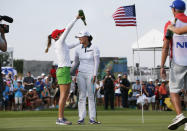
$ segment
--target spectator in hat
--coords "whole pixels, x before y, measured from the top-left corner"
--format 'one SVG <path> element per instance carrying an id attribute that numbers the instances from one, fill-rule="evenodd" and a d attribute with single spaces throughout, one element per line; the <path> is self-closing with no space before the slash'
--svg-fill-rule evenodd
<path id="1" fill-rule="evenodd" d="M 115 82 L 115 106 L 118 107 L 122 107 L 122 105 L 121 102 L 122 104 L 121 99 L 121 95 L 120 86 L 120 82 L 122 79 L 122 75 L 120 74 L 118 74 L 118 78 Z"/>
<path id="2" fill-rule="evenodd" d="M 45 80 L 46 74 L 44 73 L 41 74 L 41 79 L 44 84 L 45 82 Z"/>
<path id="3" fill-rule="evenodd" d="M 13 85 L 11 80 L 10 79 L 6 81 L 7 85 L 9 88 L 9 102 L 10 110 L 14 110 L 15 103 L 14 98 L 14 90 Z"/>
<path id="4" fill-rule="evenodd" d="M 31 110 L 35 109 L 34 108 L 34 100 L 33 95 L 34 97 L 33 93 L 33 89 L 29 89 L 27 92 L 26 97 L 25 101 L 26 99 L 26 104 L 27 108 L 29 108 Z"/>
<path id="5" fill-rule="evenodd" d="M 137 97 L 136 97 L 138 93 L 139 95 L 141 91 L 141 87 L 139 79 L 137 77 L 136 82 L 136 83 L 132 85 L 132 97 L 131 102 L 132 100 L 132 105 L 135 106 L 136 105 Z"/>
<path id="6" fill-rule="evenodd" d="M 23 97 L 23 93 L 21 93 L 25 90 L 24 89 L 22 85 L 22 82 L 21 81 L 17 81 L 17 83 L 14 87 L 14 91 L 15 95 L 14 100 L 15 98 L 15 110 L 22 110 L 22 105 Z"/>
<path id="7" fill-rule="evenodd" d="M 41 92 L 42 96 L 43 103 L 44 102 L 47 106 L 48 109 L 50 105 L 50 94 L 48 88 L 45 86 L 43 91 Z"/>
<path id="8" fill-rule="evenodd" d="M 43 81 L 42 82 L 42 78 L 43 77 L 39 76 L 37 78 L 36 85 L 35 83 L 36 90 L 39 96 L 41 96 L 41 93 L 44 89 L 44 85 L 45 85 Z"/>
<path id="9" fill-rule="evenodd" d="M 49 77 L 47 75 L 44 79 L 44 86 L 48 88 L 50 91 L 52 84 L 49 80 Z"/>
<path id="10" fill-rule="evenodd" d="M 155 85 L 153 83 L 153 78 L 152 80 L 150 77 L 149 82 L 146 87 L 146 95 L 148 100 L 149 106 L 151 103 L 152 109 L 153 110 L 155 110 L 155 93 L 154 95 L 155 91 Z"/>
<path id="11" fill-rule="evenodd" d="M 40 107 L 42 103 L 42 98 L 41 100 L 37 92 L 36 87 L 33 88 L 33 92 L 34 106 L 35 111 L 36 110 L 40 110 L 40 108 L 38 107 Z"/>
<path id="12" fill-rule="evenodd" d="M 173 37 L 166 37 L 167 28 L 170 23 L 171 25 L 171 22 L 165 25 L 164 34 L 164 41 L 162 51 L 161 68 L 160 72 L 163 79 L 167 78 L 166 77 L 166 73 L 164 67 L 164 66 L 170 48 L 170 59 L 171 63 L 169 81 L 169 87 L 171 99 L 175 109 L 177 115 L 174 120 L 168 127 L 168 129 L 173 130 L 177 129 L 180 126 L 187 122 L 187 118 L 183 115 L 181 107 L 181 103 L 179 94 L 178 94 L 181 90 L 183 84 L 186 83 L 187 78 L 186 76 L 187 74 L 187 58 L 186 60 L 187 54 L 187 49 L 183 44 L 187 42 L 187 38 L 186 34 L 183 33 L 185 32 L 176 32 L 176 30 L 171 28 L 168 28 L 173 31 L 174 31 Z M 187 26 L 187 17 L 184 13 L 186 8 L 186 3 L 182 0 L 174 0 L 171 6 L 170 6 L 175 19 L 175 27 L 183 29 Z M 184 130 L 187 130 L 187 124 L 185 124 L 185 126 Z M 178 35 L 174 33 L 176 33 L 180 34 Z M 186 84 L 185 85 L 184 89 L 185 87 L 186 89 Z"/>

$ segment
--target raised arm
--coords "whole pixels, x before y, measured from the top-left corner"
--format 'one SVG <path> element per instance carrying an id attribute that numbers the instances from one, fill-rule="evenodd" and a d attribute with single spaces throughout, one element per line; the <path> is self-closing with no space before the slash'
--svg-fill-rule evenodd
<path id="1" fill-rule="evenodd" d="M 65 29 L 65 30 L 61 36 L 60 35 L 59 41 L 61 41 L 61 43 L 65 43 L 63 42 L 65 41 L 67 36 L 74 25 L 77 20 L 77 18 L 76 18 L 68 24 Z"/>

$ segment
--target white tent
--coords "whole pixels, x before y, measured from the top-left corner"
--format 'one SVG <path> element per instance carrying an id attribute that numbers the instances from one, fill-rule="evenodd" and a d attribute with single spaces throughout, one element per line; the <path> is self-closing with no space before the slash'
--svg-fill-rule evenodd
<path id="1" fill-rule="evenodd" d="M 154 68 L 155 66 L 155 51 L 161 51 L 163 44 L 163 33 L 162 33 L 159 31 L 155 29 L 153 29 L 151 30 L 139 39 L 138 40 L 138 45 L 137 42 L 134 42 L 133 46 L 132 44 L 133 54 L 133 67 L 134 65 L 134 55 L 135 51 L 153 51 L 154 53 Z"/>

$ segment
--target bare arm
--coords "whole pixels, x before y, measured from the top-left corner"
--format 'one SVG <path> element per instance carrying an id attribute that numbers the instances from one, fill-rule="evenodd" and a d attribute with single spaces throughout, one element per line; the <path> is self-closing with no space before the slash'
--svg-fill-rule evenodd
<path id="1" fill-rule="evenodd" d="M 4 52 L 8 51 L 7 50 L 7 42 L 5 36 L 4 31 L 0 26 L 0 35 L 1 33 L 0 40 L 0 50 Z"/>
<path id="2" fill-rule="evenodd" d="M 178 28 L 172 25 L 170 25 L 169 24 L 168 29 L 175 33 L 180 35 L 183 34 L 187 33 L 187 26 L 181 27 Z"/>
<path id="3" fill-rule="evenodd" d="M 170 40 L 165 39 L 163 44 L 162 51 L 161 61 L 161 65 L 160 74 L 163 79 L 167 78 L 166 77 L 166 73 L 164 67 L 168 54 L 169 48 L 169 44 Z"/>

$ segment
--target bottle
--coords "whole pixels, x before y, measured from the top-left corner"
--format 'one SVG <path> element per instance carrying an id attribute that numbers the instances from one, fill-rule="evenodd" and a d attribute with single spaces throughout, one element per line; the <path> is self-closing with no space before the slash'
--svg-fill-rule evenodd
<path id="1" fill-rule="evenodd" d="M 79 16 L 82 16 L 81 20 L 84 22 L 85 26 L 87 25 L 85 20 L 86 20 L 83 10 L 79 10 Z"/>
<path id="2" fill-rule="evenodd" d="M 171 30 L 167 29 L 166 36 L 165 37 L 166 39 L 171 40 L 173 36 L 173 32 Z M 172 21 L 171 25 L 172 24 L 175 26 L 177 19 L 176 17 L 174 20 L 174 24 Z"/>
<path id="3" fill-rule="evenodd" d="M 172 39 L 173 36 L 173 32 L 171 30 L 167 29 L 167 30 L 165 38 L 169 40 Z"/>

